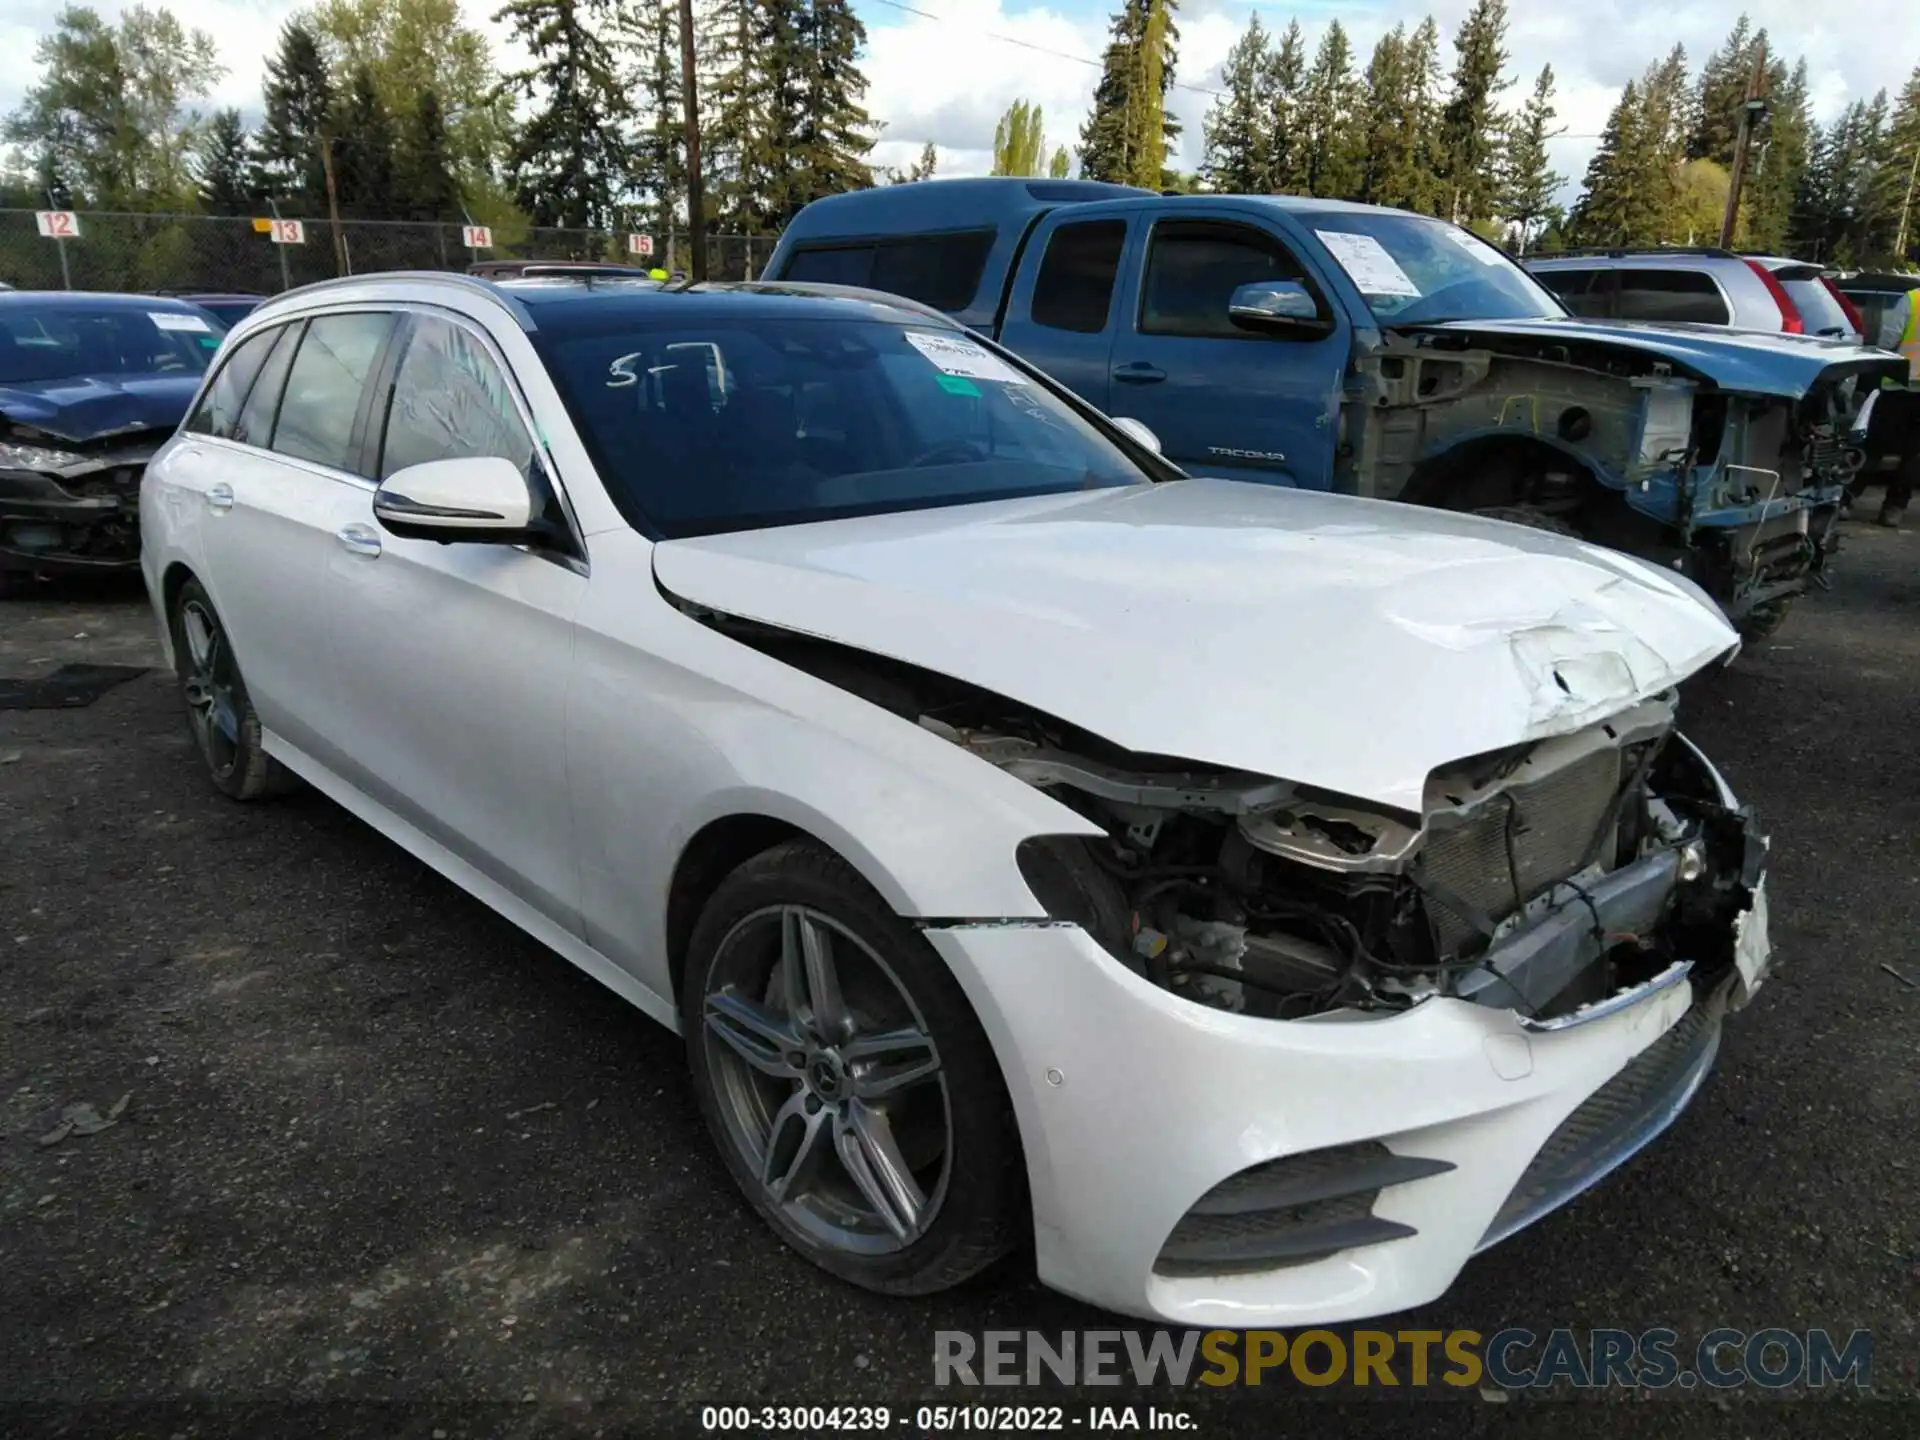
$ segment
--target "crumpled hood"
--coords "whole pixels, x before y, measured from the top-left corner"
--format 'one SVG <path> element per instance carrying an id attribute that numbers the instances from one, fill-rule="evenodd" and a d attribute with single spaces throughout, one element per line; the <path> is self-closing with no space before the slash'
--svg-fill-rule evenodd
<path id="1" fill-rule="evenodd" d="M 1567 345 L 1606 345 L 1665 360 L 1681 371 L 1730 391 L 1802 398 L 1831 370 L 1901 379 L 1905 374 L 1904 362 L 1889 352 L 1844 340 L 1684 323 L 1618 322 L 1570 317 L 1563 319 L 1460 321 L 1402 327 L 1402 333 L 1458 336 L 1513 348 L 1513 342 L 1544 341 Z"/>
<path id="2" fill-rule="evenodd" d="M 30 426 L 67 441 L 86 442 L 114 434 L 150 429 L 173 430 L 181 421 L 198 390 L 202 375 L 94 375 L 0 384 L 0 413 L 15 424 Z"/>
<path id="3" fill-rule="evenodd" d="M 1630 557 L 1543 532 L 1415 507 L 1228 481 L 1196 480 L 946 508 L 665 542 L 654 548 L 655 575 L 666 592 L 699 605 L 913 663 L 1022 702 L 1132 750 L 1292 780 L 1417 813 L 1429 771 L 1468 756 L 1584 727 L 1676 684 L 1738 643 L 1719 613 L 1678 581 Z"/>

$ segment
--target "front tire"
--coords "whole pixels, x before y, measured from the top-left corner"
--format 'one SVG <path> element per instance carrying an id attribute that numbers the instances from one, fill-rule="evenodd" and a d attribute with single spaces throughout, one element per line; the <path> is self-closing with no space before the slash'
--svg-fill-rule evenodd
<path id="1" fill-rule="evenodd" d="M 694 928 L 682 985 L 681 1015 L 696 1098 L 726 1167 L 756 1210 L 793 1249 L 834 1275 L 883 1294 L 918 1295 L 948 1288 L 977 1273 L 1012 1248 L 1025 1231 L 1024 1169 L 1011 1107 L 993 1050 L 954 977 L 940 958 L 844 861 L 810 841 L 790 841 L 752 858 L 721 883 Z"/>
<path id="2" fill-rule="evenodd" d="M 182 585 L 169 613 L 176 672 L 187 708 L 189 727 L 214 786 L 231 799 L 249 801 L 284 793 L 298 784 L 293 776 L 263 751 L 261 723 L 249 696 L 230 642 L 205 589 L 191 578 Z"/>

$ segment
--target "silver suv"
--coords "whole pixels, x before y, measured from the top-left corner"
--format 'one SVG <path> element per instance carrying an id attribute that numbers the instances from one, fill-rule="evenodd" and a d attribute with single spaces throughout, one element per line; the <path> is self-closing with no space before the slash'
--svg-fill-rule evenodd
<path id="1" fill-rule="evenodd" d="M 1563 252 L 1524 261 L 1526 267 L 1576 315 L 1614 320 L 1706 323 L 1744 329 L 1805 334 L 1860 342 L 1864 337 L 1859 315 L 1834 286 L 1821 266 L 1779 257 L 1747 256 L 1715 248 L 1664 247 Z"/>

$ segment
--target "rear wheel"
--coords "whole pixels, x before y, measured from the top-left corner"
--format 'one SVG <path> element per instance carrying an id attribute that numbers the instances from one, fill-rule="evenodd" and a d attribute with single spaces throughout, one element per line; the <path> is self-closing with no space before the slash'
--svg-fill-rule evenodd
<path id="1" fill-rule="evenodd" d="M 890 1294 L 926 1294 L 963 1281 L 1012 1248 L 1023 1232 L 1024 1173 L 1011 1109 L 992 1049 L 954 978 L 938 955 L 839 858 L 810 842 L 795 840 L 750 859 L 720 885 L 694 929 L 682 988 L 681 1011 L 694 1087 L 705 1120 L 737 1185 L 786 1242 L 821 1268 L 866 1288 Z"/>
<path id="2" fill-rule="evenodd" d="M 247 801 L 283 793 L 297 785 L 297 779 L 264 752 L 260 722 L 250 699 L 233 648 L 205 590 L 196 580 L 187 580 L 175 598 L 170 617 L 176 671 L 187 710 L 190 730 L 215 787 L 231 798 Z"/>

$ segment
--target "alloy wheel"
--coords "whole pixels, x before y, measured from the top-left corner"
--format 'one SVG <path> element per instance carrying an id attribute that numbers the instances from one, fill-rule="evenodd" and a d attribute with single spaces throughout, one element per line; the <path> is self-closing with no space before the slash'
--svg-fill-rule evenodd
<path id="1" fill-rule="evenodd" d="M 189 600 L 181 610 L 181 633 L 186 652 L 182 659 L 182 688 L 195 738 L 215 778 L 225 779 L 232 774 L 241 761 L 240 722 L 236 668 L 219 622 L 198 599 Z"/>
<path id="2" fill-rule="evenodd" d="M 725 1128 L 774 1209 L 813 1242 L 854 1254 L 887 1254 L 908 1248 L 929 1230 L 945 1197 L 953 1145 L 950 1099 L 938 1049 L 906 986 L 873 948 L 835 918 L 808 906 L 786 905 L 757 910 L 741 919 L 721 941 L 702 1004 L 703 1038 Z"/>

